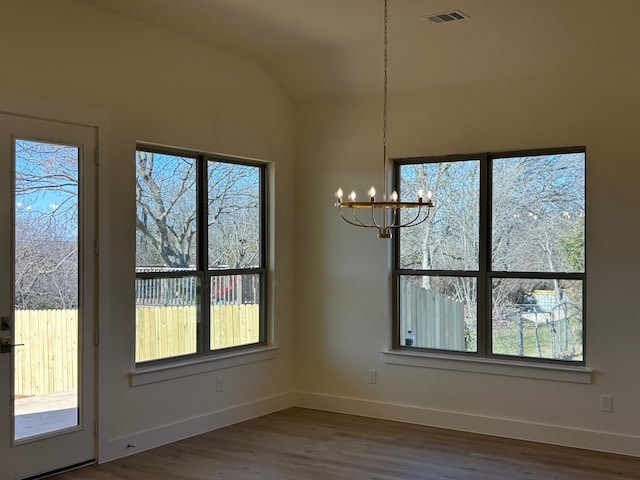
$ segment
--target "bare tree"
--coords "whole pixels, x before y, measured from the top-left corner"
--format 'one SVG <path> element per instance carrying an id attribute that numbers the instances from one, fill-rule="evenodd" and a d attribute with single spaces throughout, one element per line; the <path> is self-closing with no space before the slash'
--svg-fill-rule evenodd
<path id="1" fill-rule="evenodd" d="M 137 267 L 182 268 L 193 268 L 196 262 L 198 209 L 197 170 L 198 159 L 143 151 L 138 151 L 136 155 L 137 245 Z M 260 218 L 259 211 L 260 183 L 259 168 L 250 166 L 216 161 L 207 161 L 207 201 L 208 266 L 213 267 L 243 267 L 258 264 Z"/>
<path id="2" fill-rule="evenodd" d="M 15 306 L 22 309 L 77 308 L 78 302 L 78 207 L 79 153 L 76 147 L 24 140 L 15 140 L 16 169 L 15 198 L 15 276 L 14 280 Z"/>
<path id="3" fill-rule="evenodd" d="M 209 219 L 208 223 L 209 235 L 209 266 L 228 266 L 236 268 L 255 266 L 259 265 L 260 225 L 260 173 L 258 168 L 251 166 L 218 162 L 210 162 L 209 167 L 209 178 L 208 201 Z"/>
<path id="4" fill-rule="evenodd" d="M 136 253 L 138 266 L 159 266 L 177 268 L 187 268 L 195 263 L 196 247 L 195 242 L 197 205 L 196 200 L 196 162 L 194 158 L 158 154 L 144 151 L 136 151 L 136 216 L 137 244 Z"/>
<path id="5" fill-rule="evenodd" d="M 491 173 L 491 251 L 489 268 L 495 272 L 579 272 L 584 266 L 584 154 L 562 154 L 553 156 L 493 159 Z M 402 232 L 400 258 L 401 268 L 459 272 L 453 276 L 424 275 L 420 277 L 421 287 L 435 290 L 464 304 L 466 324 L 470 340 L 468 347 L 473 349 L 477 315 L 477 286 L 474 276 L 465 276 L 462 272 L 478 270 L 480 177 L 479 160 L 402 165 L 401 187 L 404 197 L 420 188 L 433 190 L 436 207 L 432 216 L 425 224 Z M 534 282 L 524 279 L 506 279 L 495 277 L 491 285 L 494 331 L 509 326 L 517 319 L 523 302 L 537 289 L 553 289 L 556 302 L 566 301 L 568 295 L 579 301 L 582 291 L 571 291 L 577 284 L 553 279 Z"/>

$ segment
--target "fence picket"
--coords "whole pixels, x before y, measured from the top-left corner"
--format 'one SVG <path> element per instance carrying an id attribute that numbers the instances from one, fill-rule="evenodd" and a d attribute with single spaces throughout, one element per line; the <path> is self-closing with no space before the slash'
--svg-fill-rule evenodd
<path id="1" fill-rule="evenodd" d="M 404 336 L 409 329 L 416 335 L 416 345 L 420 347 L 456 350 L 464 350 L 464 313 L 462 304 L 453 300 L 438 292 L 424 288 L 408 281 L 406 286 L 400 290 L 400 301 L 402 305 L 400 323 L 402 344 L 404 341 Z"/>
<path id="2" fill-rule="evenodd" d="M 16 396 L 33 396 L 77 389 L 78 373 L 78 314 L 77 310 L 17 310 L 15 314 L 15 333 L 16 343 L 25 343 L 24 347 L 16 348 L 14 382 Z M 197 351 L 196 339 L 197 306 L 139 306 L 136 310 L 136 346 L 136 362 L 181 355 Z M 259 304 L 244 304 L 239 305 L 216 305 L 211 307 L 211 348 L 216 349 L 259 342 Z"/>

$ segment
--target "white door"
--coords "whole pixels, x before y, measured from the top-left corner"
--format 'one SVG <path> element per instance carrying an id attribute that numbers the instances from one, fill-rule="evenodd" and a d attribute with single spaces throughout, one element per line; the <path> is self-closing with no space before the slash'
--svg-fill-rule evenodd
<path id="1" fill-rule="evenodd" d="M 0 113 L 0 477 L 4 480 L 36 478 L 46 473 L 93 462 L 95 458 L 95 348 L 93 339 L 95 327 L 96 225 L 96 130 L 92 128 Z"/>

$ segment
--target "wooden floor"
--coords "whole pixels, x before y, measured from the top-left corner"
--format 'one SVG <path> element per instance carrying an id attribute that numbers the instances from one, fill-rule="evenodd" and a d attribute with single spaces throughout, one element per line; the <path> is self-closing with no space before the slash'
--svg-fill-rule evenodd
<path id="1" fill-rule="evenodd" d="M 56 480 L 195 480 L 222 479 L 247 480 L 285 480 L 332 479 L 349 480 L 372 479 L 381 480 L 412 479 L 571 480 L 640 479 L 640 459 L 464 433 L 400 423 L 298 408 L 292 408 L 102 465 L 90 467 L 52 477 Z"/>

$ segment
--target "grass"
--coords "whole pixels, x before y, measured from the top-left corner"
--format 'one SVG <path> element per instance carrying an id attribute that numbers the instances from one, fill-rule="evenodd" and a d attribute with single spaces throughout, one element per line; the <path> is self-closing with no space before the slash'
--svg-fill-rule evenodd
<path id="1" fill-rule="evenodd" d="M 522 324 L 522 341 L 520 333 L 520 327 L 517 322 L 506 322 L 501 325 L 494 325 L 493 338 L 493 353 L 499 354 L 540 358 L 570 360 L 582 360 L 582 343 L 581 322 L 573 317 L 567 322 L 556 322 L 556 324 L 538 323 L 536 336 L 536 323 L 524 320 Z"/>

